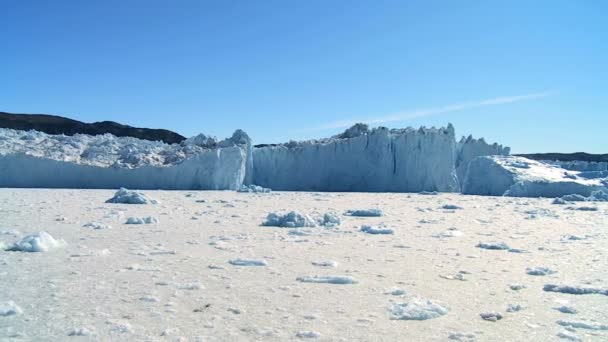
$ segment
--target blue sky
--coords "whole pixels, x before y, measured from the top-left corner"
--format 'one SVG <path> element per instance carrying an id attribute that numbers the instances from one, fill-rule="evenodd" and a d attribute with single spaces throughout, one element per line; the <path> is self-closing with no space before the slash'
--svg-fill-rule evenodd
<path id="1" fill-rule="evenodd" d="M 411 126 L 443 126 L 451 121 L 459 135 L 471 134 L 511 146 L 514 152 L 575 152 L 608 153 L 608 1 L 316 1 L 198 1 L 139 0 L 67 1 L 1 0 L 0 11 L 0 111 L 59 114 L 85 121 L 112 120 L 137 126 L 168 128 L 188 136 L 201 132 L 225 137 L 238 127 L 247 131 L 257 144 L 331 136 L 356 120 L 393 128 Z"/>

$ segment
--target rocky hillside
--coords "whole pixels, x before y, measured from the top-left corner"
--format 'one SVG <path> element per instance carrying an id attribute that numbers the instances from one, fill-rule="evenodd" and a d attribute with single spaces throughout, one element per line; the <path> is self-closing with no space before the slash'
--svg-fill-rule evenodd
<path id="1" fill-rule="evenodd" d="M 35 130 L 50 134 L 59 134 L 72 135 L 80 133 L 82 134 L 97 135 L 109 133 L 119 137 L 133 137 L 146 140 L 155 141 L 162 141 L 168 143 L 179 143 L 186 138 L 174 132 L 163 129 L 157 129 L 139 128 L 108 121 L 90 123 L 86 123 L 71 119 L 59 116 L 42 114 L 16 114 L 0 112 L 0 128 L 7 128 L 19 130 Z"/>

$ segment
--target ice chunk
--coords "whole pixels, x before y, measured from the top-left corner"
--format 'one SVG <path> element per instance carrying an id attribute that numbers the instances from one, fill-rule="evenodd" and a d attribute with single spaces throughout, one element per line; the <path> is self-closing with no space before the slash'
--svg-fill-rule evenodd
<path id="1" fill-rule="evenodd" d="M 441 207 L 441 208 L 447 210 L 457 210 L 462 209 L 464 208 L 456 205 L 450 204 L 446 204 Z"/>
<path id="2" fill-rule="evenodd" d="M 506 243 L 500 242 L 491 242 L 483 243 L 481 242 L 476 245 L 476 247 L 484 249 L 493 250 L 509 250 L 510 248 Z"/>
<path id="3" fill-rule="evenodd" d="M 420 297 L 414 297 L 407 302 L 394 304 L 388 308 L 391 319 L 398 320 L 425 320 L 437 318 L 448 313 L 448 310 L 440 305 L 433 302 L 433 301 Z"/>
<path id="4" fill-rule="evenodd" d="M 264 260 L 246 259 L 238 258 L 240 259 L 235 259 L 229 260 L 229 263 L 235 266 L 266 266 L 268 265 L 266 261 Z"/>
<path id="5" fill-rule="evenodd" d="M 588 196 L 594 191 L 606 189 L 602 179 L 589 179 L 578 176 L 578 172 L 572 172 L 566 177 L 565 170 L 556 166 L 543 163 L 521 157 L 509 156 L 482 156 L 474 159 L 470 162 L 463 184 L 462 190 L 464 194 L 525 197 L 560 197 L 566 195 L 575 195 Z"/>
<path id="6" fill-rule="evenodd" d="M 150 216 L 146 216 L 148 217 L 129 217 L 125 223 L 126 224 L 155 224 L 160 222 L 157 218 Z"/>
<path id="7" fill-rule="evenodd" d="M 96 230 L 109 229 L 113 228 L 109 225 L 107 225 L 97 222 L 91 222 L 84 225 L 83 226 L 83 227 L 95 229 Z"/>
<path id="8" fill-rule="evenodd" d="M 328 213 L 324 214 L 323 219 L 321 225 L 325 226 L 326 227 L 335 227 L 340 225 L 341 224 L 341 220 L 339 216 L 333 213 Z"/>
<path id="9" fill-rule="evenodd" d="M 560 312 L 570 314 L 574 314 L 578 313 L 578 310 L 571 306 L 561 305 L 563 306 L 556 307 L 555 309 Z"/>
<path id="10" fill-rule="evenodd" d="M 594 322 L 577 321 L 571 320 L 560 320 L 556 321 L 556 323 L 562 326 L 567 327 L 584 329 L 593 330 L 608 330 L 608 325 Z"/>
<path id="11" fill-rule="evenodd" d="M 0 316 L 9 316 L 18 315 L 22 313 L 23 312 L 21 308 L 14 302 L 10 300 L 9 301 L 1 303 L 0 304 Z"/>
<path id="12" fill-rule="evenodd" d="M 304 339 L 304 338 L 308 339 L 309 338 L 313 339 L 320 338 L 321 336 L 318 332 L 312 331 L 299 331 L 296 333 L 296 337 Z"/>
<path id="13" fill-rule="evenodd" d="M 530 268 L 526 268 L 526 272 L 528 275 L 541 276 L 550 275 L 555 273 L 557 272 L 547 267 L 532 267 Z"/>
<path id="14" fill-rule="evenodd" d="M 356 284 L 359 282 L 353 278 L 354 277 L 337 275 L 333 276 L 318 276 L 303 276 L 296 278 L 297 281 L 307 283 L 317 283 L 338 284 Z"/>
<path id="15" fill-rule="evenodd" d="M 495 322 L 502 319 L 503 318 L 502 314 L 501 314 L 497 312 L 484 312 L 486 313 L 481 313 L 480 316 L 483 319 L 488 321 Z"/>
<path id="16" fill-rule="evenodd" d="M 549 292 L 557 292 L 569 294 L 580 295 L 593 294 L 597 294 L 608 295 L 608 289 L 596 287 L 589 286 L 567 285 L 545 284 L 542 290 Z"/>
<path id="17" fill-rule="evenodd" d="M 8 248 L 7 251 L 39 252 L 46 252 L 53 249 L 60 248 L 66 245 L 65 241 L 61 239 L 57 240 L 47 233 L 43 231 L 41 232 L 25 236 L 21 239 Z"/>
<path id="18" fill-rule="evenodd" d="M 271 189 L 251 184 L 252 185 L 242 185 L 237 191 L 237 192 L 246 193 L 269 193 L 273 191 Z"/>
<path id="19" fill-rule="evenodd" d="M 267 217 L 263 224 L 265 226 L 288 227 L 288 228 L 309 227 L 316 227 L 316 222 L 310 216 L 300 213 L 296 211 L 292 211 L 284 214 L 278 213 L 270 213 Z"/>
<path id="20" fill-rule="evenodd" d="M 320 267 L 329 267 L 334 268 L 338 266 L 338 263 L 335 261 L 328 260 L 326 261 L 314 261 L 313 260 L 312 265 Z"/>
<path id="21" fill-rule="evenodd" d="M 382 226 L 376 226 L 365 225 L 361 226 L 360 231 L 369 234 L 394 234 L 394 230 L 389 228 L 386 228 Z"/>
<path id="22" fill-rule="evenodd" d="M 157 204 L 158 202 L 157 200 L 151 199 L 142 193 L 134 191 L 128 190 L 125 188 L 120 188 L 113 197 L 107 200 L 106 203 L 112 203 L 135 204 Z"/>
<path id="23" fill-rule="evenodd" d="M 383 216 L 383 214 L 382 210 L 378 209 L 361 209 L 357 210 L 348 210 L 345 214 L 345 215 L 362 217 L 378 217 Z"/>

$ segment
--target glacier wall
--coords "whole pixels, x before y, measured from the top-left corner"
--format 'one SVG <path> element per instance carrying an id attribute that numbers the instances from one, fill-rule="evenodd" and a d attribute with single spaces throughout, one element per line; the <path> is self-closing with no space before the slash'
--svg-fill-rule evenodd
<path id="1" fill-rule="evenodd" d="M 470 162 L 462 187 L 462 194 L 525 197 L 559 197 L 572 194 L 577 194 L 587 197 L 594 191 L 608 188 L 608 178 L 589 178 L 585 172 L 569 171 L 559 167 L 521 157 L 509 156 L 480 156 Z"/>
<path id="2" fill-rule="evenodd" d="M 392 130 L 382 127 L 370 130 L 364 125 L 357 125 L 338 136 L 328 139 L 259 147 L 253 150 L 253 178 L 255 184 L 275 190 L 314 191 L 349 191 L 402 192 L 436 191 L 449 192 L 459 191 L 459 184 L 455 171 L 456 147 L 453 127 L 450 123 L 447 128 L 429 128 Z"/>
<path id="3" fill-rule="evenodd" d="M 109 134 L 96 136 L 80 135 L 69 136 L 57 135 L 49 135 L 34 131 L 27 132 L 3 129 L 0 132 L 0 187 L 82 188 L 115 188 L 124 187 L 142 189 L 202 189 L 217 190 L 228 189 L 237 190 L 243 183 L 247 174 L 247 152 L 250 141 L 244 132 L 236 131 L 232 138 L 221 141 L 207 141 L 208 145 L 195 139 L 181 144 L 168 144 L 124 137 L 118 138 Z"/>

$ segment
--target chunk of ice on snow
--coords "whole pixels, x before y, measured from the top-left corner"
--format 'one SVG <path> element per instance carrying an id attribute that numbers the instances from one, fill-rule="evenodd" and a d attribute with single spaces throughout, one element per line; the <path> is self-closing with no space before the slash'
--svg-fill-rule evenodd
<path id="1" fill-rule="evenodd" d="M 303 276 L 296 278 L 297 281 L 307 283 L 318 283 L 339 284 L 356 284 L 359 282 L 352 277 L 348 276 L 341 276 L 335 275 L 337 276 Z"/>
<path id="2" fill-rule="evenodd" d="M 267 262 L 264 260 L 246 259 L 242 259 L 238 258 L 240 259 L 235 259 L 229 260 L 229 263 L 235 266 L 267 266 Z"/>
<path id="3" fill-rule="evenodd" d="M 550 275 L 555 273 L 557 272 L 547 267 L 532 267 L 530 268 L 526 268 L 526 272 L 528 275 L 541 276 Z"/>
<path id="4" fill-rule="evenodd" d="M 22 313 L 23 312 L 21 308 L 12 301 L 10 299 L 9 301 L 1 303 L 0 304 L 0 316 L 9 316 L 18 315 Z"/>
<path id="5" fill-rule="evenodd" d="M 545 284 L 543 290 L 547 292 L 556 292 L 570 294 L 578 295 L 593 294 L 597 294 L 608 295 L 608 289 L 596 287 L 588 286 L 567 285 Z"/>
<path id="6" fill-rule="evenodd" d="M 129 217 L 125 223 L 126 224 L 155 224 L 159 222 L 159 220 L 155 217 L 150 216 L 146 217 Z"/>
<path id="7" fill-rule="evenodd" d="M 380 234 L 394 234 L 394 230 L 389 228 L 386 228 L 382 226 L 376 226 L 365 225 L 361 226 L 360 231 L 369 234 L 375 234 L 373 235 Z"/>
<path id="8" fill-rule="evenodd" d="M 296 211 L 292 211 L 284 214 L 278 213 L 270 213 L 267 217 L 263 224 L 265 226 L 288 227 L 288 228 L 307 227 L 315 227 L 316 225 L 315 221 L 308 215 L 302 214 Z"/>
<path id="9" fill-rule="evenodd" d="M 440 305 L 433 302 L 425 298 L 415 297 L 405 303 L 399 303 L 391 305 L 388 309 L 392 320 L 424 320 L 437 318 L 446 314 L 447 314 L 448 310 Z"/>
<path id="10" fill-rule="evenodd" d="M 55 239 L 49 234 L 43 231 L 44 232 L 40 232 L 26 236 L 21 239 L 8 248 L 7 251 L 39 252 L 46 252 L 52 249 L 58 248 L 62 247 L 66 245 L 65 241 L 61 239 L 57 240 Z"/>
<path id="11" fill-rule="evenodd" d="M 562 326 L 567 327 L 584 329 L 593 330 L 608 330 L 608 325 L 594 322 L 577 321 L 569 320 L 560 320 L 556 321 L 556 323 Z"/>
<path id="12" fill-rule="evenodd" d="M 476 247 L 484 249 L 493 250 L 508 250 L 511 248 L 505 243 L 501 242 L 499 243 L 495 242 L 483 243 L 481 242 L 476 245 Z"/>
<path id="13" fill-rule="evenodd" d="M 134 204 L 155 204 L 160 203 L 156 200 L 152 199 L 148 197 L 142 193 L 126 189 L 127 188 L 120 188 L 113 197 L 107 200 L 106 203 L 111 203 Z"/>
<path id="14" fill-rule="evenodd" d="M 366 217 L 378 217 L 383 216 L 383 211 L 379 209 L 360 209 L 356 210 L 349 210 L 344 214 L 349 216 Z"/>

